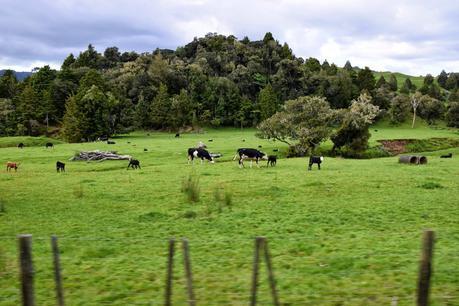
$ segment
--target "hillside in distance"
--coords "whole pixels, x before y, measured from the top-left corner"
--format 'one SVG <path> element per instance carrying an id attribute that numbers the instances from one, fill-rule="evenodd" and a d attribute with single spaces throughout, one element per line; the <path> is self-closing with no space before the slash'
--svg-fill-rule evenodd
<path id="1" fill-rule="evenodd" d="M 32 74 L 32 72 L 23 72 L 25 71 L 20 72 L 14 71 L 16 78 L 20 81 L 24 80 L 26 78 Z M 0 76 L 2 76 L 6 70 L 4 69 L 0 69 Z"/>

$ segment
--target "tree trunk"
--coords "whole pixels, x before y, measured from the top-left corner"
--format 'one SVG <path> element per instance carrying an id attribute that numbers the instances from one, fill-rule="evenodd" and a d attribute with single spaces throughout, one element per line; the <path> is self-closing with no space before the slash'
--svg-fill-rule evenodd
<path id="1" fill-rule="evenodd" d="M 416 108 L 415 110 L 414 108 L 413 113 L 412 128 L 414 128 L 416 117 Z"/>

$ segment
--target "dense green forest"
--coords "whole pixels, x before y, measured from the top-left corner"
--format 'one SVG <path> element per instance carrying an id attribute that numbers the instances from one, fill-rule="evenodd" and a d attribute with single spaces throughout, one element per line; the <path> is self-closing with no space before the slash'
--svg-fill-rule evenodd
<path id="1" fill-rule="evenodd" d="M 117 47 L 111 47 L 100 53 L 91 45 L 77 56 L 71 54 L 64 60 L 60 69 L 56 71 L 47 66 L 34 70 L 33 74 L 22 81 L 18 81 L 12 70 L 6 70 L 0 78 L 0 136 L 55 134 L 71 142 L 90 141 L 102 135 L 112 135 L 138 129 L 183 130 L 205 126 L 224 126 L 247 127 L 257 126 L 283 108 L 284 102 L 306 96 L 322 96 L 331 109 L 348 109 L 363 91 L 381 111 L 377 119 L 387 117 L 395 124 L 407 120 L 411 114 L 410 95 L 418 94 L 421 101 L 417 114 L 431 123 L 440 118 L 452 126 L 459 126 L 459 73 L 442 73 L 436 77 L 426 75 L 421 86 L 413 84 L 407 77 L 400 87 L 395 74 L 383 74 L 377 79 L 368 66 L 363 69 L 352 67 L 350 61 L 343 67 L 313 58 L 304 59 L 294 55 L 287 43 L 281 44 L 268 32 L 261 41 L 251 41 L 246 37 L 240 40 L 233 36 L 209 34 L 174 50 L 158 49 L 151 53 L 120 52 Z"/>

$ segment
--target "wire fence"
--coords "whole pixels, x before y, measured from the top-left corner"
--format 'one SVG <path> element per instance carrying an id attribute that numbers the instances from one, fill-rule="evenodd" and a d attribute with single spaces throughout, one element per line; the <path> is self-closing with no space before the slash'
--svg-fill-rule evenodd
<path id="1" fill-rule="evenodd" d="M 418 249 L 407 252 L 380 253 L 363 248 L 355 250 L 337 246 L 327 254 L 316 255 L 301 251 L 293 253 L 285 249 L 285 243 L 311 242 L 315 239 L 298 239 L 294 237 L 270 237 L 268 249 L 267 239 L 260 245 L 254 244 L 254 240 L 240 238 L 211 240 L 203 238 L 189 240 L 188 256 L 183 250 L 182 240 L 175 240 L 175 251 L 171 256 L 170 241 L 151 236 L 110 238 L 106 237 L 65 237 L 59 237 L 59 248 L 50 252 L 49 237 L 33 237 L 35 254 L 30 253 L 30 270 L 23 266 L 22 258 L 24 251 L 20 250 L 20 265 L 10 263 L 9 268 L 0 270 L 0 305 L 15 305 L 22 299 L 24 305 L 51 305 L 56 305 L 55 293 L 50 288 L 59 287 L 63 298 L 68 304 L 101 305 L 182 305 L 256 305 L 413 305 L 422 294 L 429 295 L 431 272 L 423 276 L 423 261 L 429 266 L 433 261 L 421 254 L 421 261 Z M 430 299 L 439 305 L 454 305 L 459 303 L 458 280 L 446 280 L 440 291 L 434 291 Z M 446 277 L 457 274 L 457 265 L 449 265 L 459 258 L 457 254 L 449 251 L 436 253 L 436 264 L 441 263 L 435 270 L 435 276 Z M 30 285 L 31 304 L 25 304 L 24 282 Z M 16 237 L 0 236 L 2 243 L 16 243 Z M 427 279 L 427 290 L 420 288 L 420 279 Z M 169 292 L 171 303 L 166 303 L 168 282 L 173 289 Z M 168 264 L 172 259 L 174 268 L 169 271 Z M 117 246 L 116 252 L 106 245 Z M 58 263 L 52 260 L 52 256 L 58 256 Z"/>

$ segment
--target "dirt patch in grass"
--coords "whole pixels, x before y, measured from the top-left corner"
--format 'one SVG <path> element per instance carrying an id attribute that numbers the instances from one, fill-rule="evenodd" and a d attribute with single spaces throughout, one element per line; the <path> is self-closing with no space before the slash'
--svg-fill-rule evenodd
<path id="1" fill-rule="evenodd" d="M 397 155 L 402 153 L 413 152 L 424 152 L 441 150 L 455 147 L 459 147 L 459 139 L 451 138 L 429 138 L 427 139 L 398 139 L 382 140 L 378 140 L 383 146 L 384 150 L 388 152 L 392 155 Z"/>

